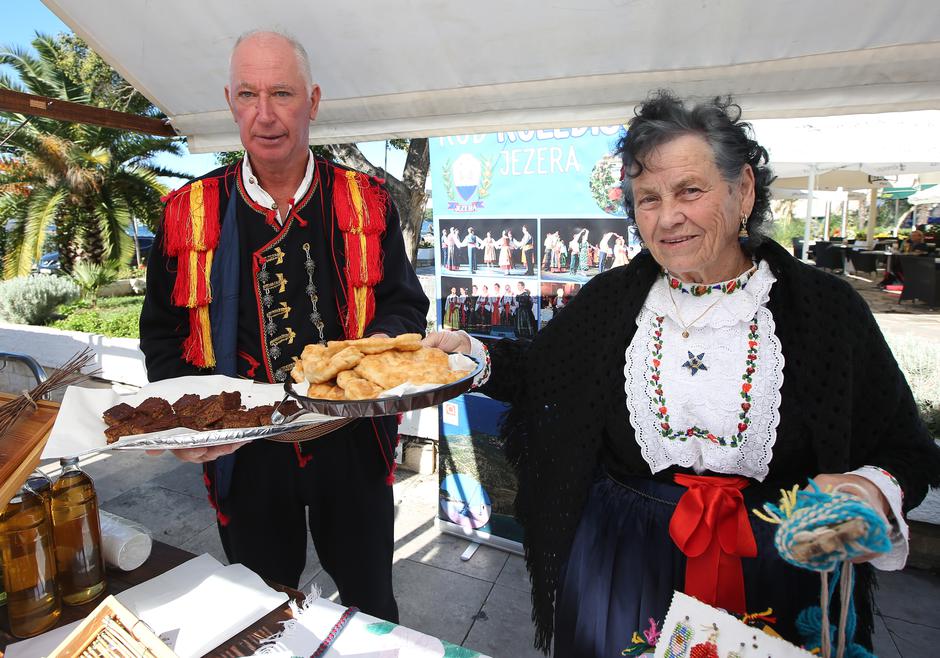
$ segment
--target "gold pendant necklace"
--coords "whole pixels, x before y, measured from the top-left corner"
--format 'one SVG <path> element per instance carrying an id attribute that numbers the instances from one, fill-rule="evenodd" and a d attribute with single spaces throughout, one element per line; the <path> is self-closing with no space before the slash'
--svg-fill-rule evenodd
<path id="1" fill-rule="evenodd" d="M 711 304 L 700 314 L 693 320 L 690 323 L 686 324 L 683 319 L 674 298 L 671 286 L 667 285 L 667 289 L 669 292 L 669 296 L 675 310 L 678 322 L 683 330 L 681 334 L 683 339 L 687 339 L 690 335 L 689 330 L 693 327 L 695 323 L 702 319 L 708 312 L 722 301 L 723 296 L 719 295 L 716 301 Z"/>

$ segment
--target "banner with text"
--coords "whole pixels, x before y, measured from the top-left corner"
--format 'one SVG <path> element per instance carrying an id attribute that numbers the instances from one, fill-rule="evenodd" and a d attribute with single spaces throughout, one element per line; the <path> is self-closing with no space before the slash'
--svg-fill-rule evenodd
<path id="1" fill-rule="evenodd" d="M 609 126 L 500 132 L 488 134 L 430 138 L 434 216 L 438 218 L 499 217 L 571 217 L 590 218 L 623 216 L 619 186 L 621 165 L 614 153 L 624 130 L 622 126 Z"/>

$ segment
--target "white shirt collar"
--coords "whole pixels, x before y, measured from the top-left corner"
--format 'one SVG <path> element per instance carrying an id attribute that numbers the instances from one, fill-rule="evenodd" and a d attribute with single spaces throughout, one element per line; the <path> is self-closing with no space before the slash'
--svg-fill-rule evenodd
<path id="1" fill-rule="evenodd" d="M 243 159 L 243 181 L 246 192 L 252 201 L 265 208 L 275 209 L 276 204 L 272 196 L 260 186 L 258 179 L 253 173 L 247 151 Z M 308 159 L 304 176 L 293 196 L 294 203 L 301 199 L 308 190 L 312 182 L 314 167 L 314 158 L 312 152 L 308 150 Z M 285 214 L 281 215 L 281 209 L 276 209 L 276 215 L 279 223 L 283 224 Z"/>

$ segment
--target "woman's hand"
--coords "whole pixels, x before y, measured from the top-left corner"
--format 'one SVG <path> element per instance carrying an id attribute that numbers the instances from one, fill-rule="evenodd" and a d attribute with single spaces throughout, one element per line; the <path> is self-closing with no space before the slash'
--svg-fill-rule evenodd
<path id="1" fill-rule="evenodd" d="M 471 345 L 469 337 L 466 333 L 459 331 L 444 331 L 440 332 L 431 332 L 423 339 L 422 344 L 426 347 L 436 347 L 447 353 L 457 353 L 470 354 L 471 350 Z"/>
<path id="2" fill-rule="evenodd" d="M 171 453 L 180 460 L 193 463 L 202 463 L 212 461 L 218 458 L 232 453 L 247 443 L 247 441 L 236 443 L 216 446 L 178 449 L 170 450 Z M 147 454 L 154 456 L 162 454 L 164 450 L 146 450 Z"/>
<path id="3" fill-rule="evenodd" d="M 883 514 L 890 524 L 892 515 L 887 499 L 879 488 L 871 481 L 858 475 L 848 474 L 820 474 L 813 478 L 822 491 L 831 491 L 841 485 L 850 484 L 855 486 L 843 487 L 840 491 L 863 499 Z M 869 554 L 855 558 L 851 561 L 856 564 L 866 562 L 878 556 L 878 554 Z M 857 487 L 866 493 L 868 497 L 861 495 Z"/>

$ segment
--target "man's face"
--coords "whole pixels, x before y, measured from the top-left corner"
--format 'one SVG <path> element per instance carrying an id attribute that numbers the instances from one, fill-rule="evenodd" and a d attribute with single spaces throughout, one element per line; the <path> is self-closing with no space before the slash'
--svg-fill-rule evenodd
<path id="1" fill-rule="evenodd" d="M 284 167 L 305 158 L 308 147 L 309 123 L 316 118 L 321 91 L 317 85 L 308 85 L 301 70 L 297 55 L 288 41 L 275 35 L 261 34 L 246 39 L 238 47 L 232 56 L 230 83 L 225 89 L 226 99 L 239 129 L 241 142 L 249 154 L 253 164 L 265 167 Z"/>

